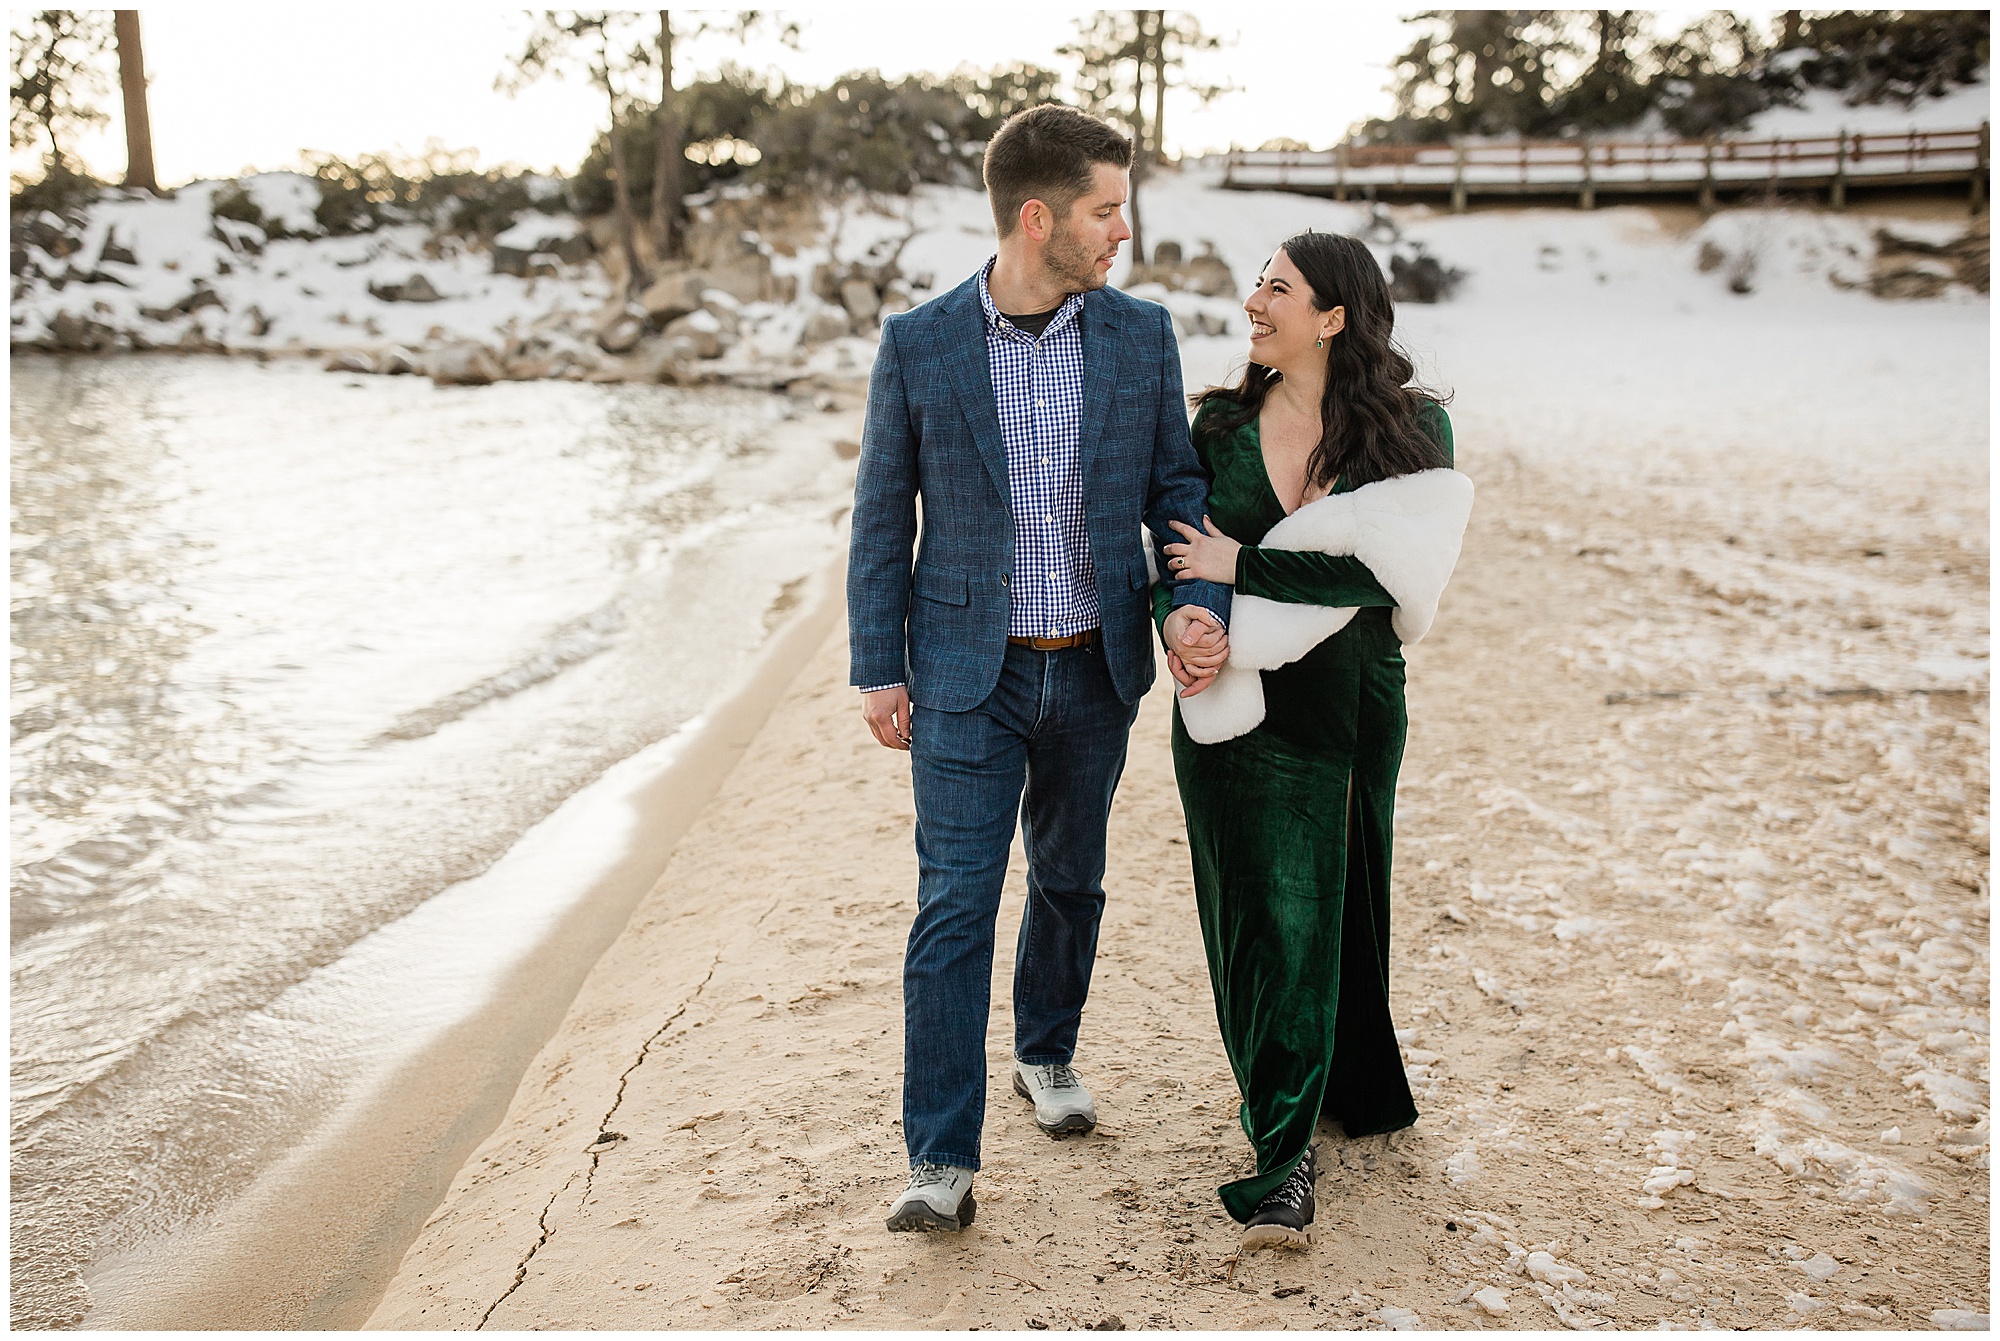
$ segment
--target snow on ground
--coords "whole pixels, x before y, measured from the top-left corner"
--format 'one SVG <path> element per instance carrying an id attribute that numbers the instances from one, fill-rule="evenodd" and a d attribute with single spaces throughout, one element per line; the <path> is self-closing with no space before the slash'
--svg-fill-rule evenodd
<path id="1" fill-rule="evenodd" d="M 595 311 L 609 294 L 595 266 L 577 266 L 560 279 L 524 279 L 492 272 L 490 256 L 414 223 L 351 236 L 270 238 L 257 226 L 211 215 L 223 183 L 200 181 L 165 199 L 109 196 L 88 210 L 77 253 L 63 261 L 30 244 L 29 261 L 45 277 L 17 278 L 11 310 L 13 344 L 44 338 L 58 314 L 67 312 L 127 333 L 147 346 L 173 347 L 191 339 L 236 350 L 286 350 L 419 345 L 454 339 L 490 342 L 553 311 Z M 262 174 L 244 179 L 245 193 L 289 230 L 318 232 L 310 216 L 316 188 L 297 174 Z M 391 302 L 372 295 L 370 289 L 401 285 L 420 275 L 441 298 L 434 302 Z M 132 255 L 131 262 L 104 257 L 107 243 Z"/>
<path id="2" fill-rule="evenodd" d="M 1821 89 L 1807 90 L 1797 106 L 1771 108 L 1751 118 L 1732 138 L 1800 138 L 1841 132 L 1884 133 L 1917 130 L 1936 131 L 1973 129 L 1990 119 L 1990 84 L 1983 82 L 1956 87 L 1940 97 L 1918 99 L 1907 107 L 1892 100 L 1865 106 L 1848 106 L 1843 92 Z"/>

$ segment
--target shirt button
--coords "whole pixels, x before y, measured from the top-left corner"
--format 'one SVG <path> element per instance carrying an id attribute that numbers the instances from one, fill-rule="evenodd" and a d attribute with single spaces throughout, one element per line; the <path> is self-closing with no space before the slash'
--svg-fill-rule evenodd
<path id="1" fill-rule="evenodd" d="M 1052 524 L 1055 520 L 1052 513 L 1045 515 L 1045 521 Z"/>
<path id="2" fill-rule="evenodd" d="M 1048 574 L 1048 580 L 1053 581 L 1057 580 L 1059 574 L 1055 571 L 1050 571 Z"/>
<path id="3" fill-rule="evenodd" d="M 1045 408 L 1045 400 L 1038 398 L 1035 402 L 1035 408 Z"/>

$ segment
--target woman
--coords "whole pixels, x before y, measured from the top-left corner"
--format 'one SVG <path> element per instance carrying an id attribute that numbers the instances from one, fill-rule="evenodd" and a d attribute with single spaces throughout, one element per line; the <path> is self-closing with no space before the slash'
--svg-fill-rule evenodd
<path id="1" fill-rule="evenodd" d="M 1261 672 L 1261 723 L 1206 745 L 1189 728 L 1221 683 L 1177 701 L 1172 744 L 1189 833 L 1198 908 L 1222 1034 L 1243 1099 L 1240 1119 L 1257 1155 L 1257 1175 L 1220 1188 L 1225 1208 L 1246 1227 L 1242 1247 L 1303 1246 L 1313 1237 L 1316 1120 L 1336 1118 L 1351 1137 L 1406 1128 L 1417 1116 L 1389 1016 L 1387 984 L 1392 813 L 1406 724 L 1398 599 L 1361 557 L 1261 544 L 1276 525 L 1323 499 L 1419 473 L 1470 498 L 1470 483 L 1447 469 L 1453 460 L 1450 424 L 1440 405 L 1410 383 L 1413 365 L 1392 343 L 1393 306 L 1371 253 L 1352 237 L 1307 232 L 1283 243 L 1243 306 L 1251 321 L 1251 362 L 1238 384 L 1198 395 L 1193 441 L 1212 479 L 1206 535 L 1176 523 L 1182 542 L 1163 546 L 1175 575 L 1235 584 L 1231 664 L 1241 663 L 1254 597 L 1338 624 L 1331 606 L 1353 613 L 1332 636 L 1301 643 L 1294 661 Z M 1464 525 L 1463 511 L 1438 523 L 1449 536 L 1448 575 Z M 1318 504 L 1321 515 L 1385 494 Z M 1245 678 L 1254 697 L 1258 671 L 1224 670 Z"/>

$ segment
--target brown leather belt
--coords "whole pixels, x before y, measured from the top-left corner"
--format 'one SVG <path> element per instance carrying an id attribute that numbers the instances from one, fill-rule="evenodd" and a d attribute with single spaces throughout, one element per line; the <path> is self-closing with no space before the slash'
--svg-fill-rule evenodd
<path id="1" fill-rule="evenodd" d="M 1038 651 L 1051 651 L 1091 645 L 1097 639 L 1098 629 L 1090 629 L 1069 636 L 1049 638 L 1008 636 L 1007 642 L 1028 647 Z"/>

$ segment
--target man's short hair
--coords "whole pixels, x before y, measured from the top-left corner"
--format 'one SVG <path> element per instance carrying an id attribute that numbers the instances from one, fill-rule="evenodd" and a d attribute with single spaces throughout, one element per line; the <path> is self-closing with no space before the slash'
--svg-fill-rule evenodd
<path id="1" fill-rule="evenodd" d="M 1043 104 L 1017 113 L 1005 123 L 988 144 L 983 161 L 983 176 L 1000 238 L 1008 237 L 1019 225 L 1020 210 L 1031 198 L 1043 201 L 1059 220 L 1066 218 L 1072 205 L 1094 186 L 1094 165 L 1102 163 L 1129 170 L 1134 153 L 1130 140 L 1106 123 L 1075 109 L 1058 104 Z"/>

